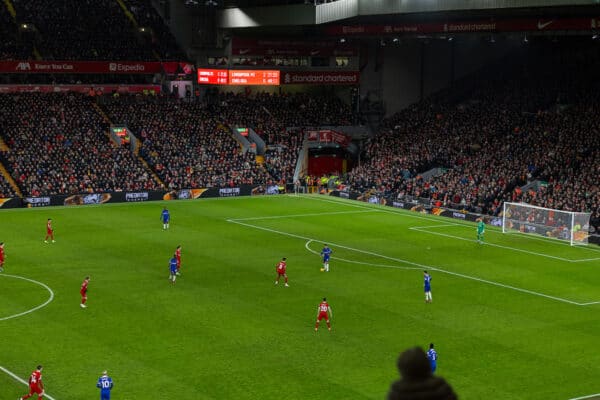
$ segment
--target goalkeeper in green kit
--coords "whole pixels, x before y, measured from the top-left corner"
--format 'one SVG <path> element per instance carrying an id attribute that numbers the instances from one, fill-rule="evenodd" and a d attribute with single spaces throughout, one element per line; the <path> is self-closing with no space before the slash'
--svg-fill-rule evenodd
<path id="1" fill-rule="evenodd" d="M 478 221 L 477 228 L 477 239 L 478 243 L 483 243 L 485 230 L 485 223 L 484 223 L 482 218 L 478 218 L 477 221 Z"/>

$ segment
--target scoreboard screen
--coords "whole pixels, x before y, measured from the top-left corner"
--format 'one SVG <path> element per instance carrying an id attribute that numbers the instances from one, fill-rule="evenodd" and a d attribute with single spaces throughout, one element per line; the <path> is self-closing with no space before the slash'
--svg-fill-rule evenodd
<path id="1" fill-rule="evenodd" d="M 227 85 L 228 83 L 228 70 L 218 69 L 197 69 L 198 79 L 198 84 L 204 84 Z"/>
<path id="2" fill-rule="evenodd" d="M 197 69 L 198 80 L 198 84 L 211 85 L 280 85 L 280 70 L 238 70 L 216 69 Z"/>
<path id="3" fill-rule="evenodd" d="M 229 70 L 229 85 L 280 85 L 280 71 L 276 70 Z"/>

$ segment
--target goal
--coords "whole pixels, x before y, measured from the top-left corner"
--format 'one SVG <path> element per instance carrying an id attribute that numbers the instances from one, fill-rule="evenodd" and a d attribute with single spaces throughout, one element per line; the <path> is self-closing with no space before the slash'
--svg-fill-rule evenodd
<path id="1" fill-rule="evenodd" d="M 535 206 L 524 203 L 517 203 L 505 202 L 503 207 L 502 220 L 502 233 L 520 233 L 536 235 L 559 240 L 567 241 L 572 245 L 584 245 L 588 243 L 589 231 L 590 213 L 562 211 Z"/>

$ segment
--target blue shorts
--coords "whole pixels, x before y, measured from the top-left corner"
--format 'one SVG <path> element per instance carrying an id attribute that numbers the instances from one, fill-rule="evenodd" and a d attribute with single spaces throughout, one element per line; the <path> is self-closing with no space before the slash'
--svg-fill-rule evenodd
<path id="1" fill-rule="evenodd" d="M 101 391 L 100 395 L 100 399 L 103 400 L 110 400 L 110 391 Z"/>
<path id="2" fill-rule="evenodd" d="M 430 359 L 430 364 L 432 372 L 435 372 L 437 367 L 437 362 L 435 361 L 431 361 Z"/>

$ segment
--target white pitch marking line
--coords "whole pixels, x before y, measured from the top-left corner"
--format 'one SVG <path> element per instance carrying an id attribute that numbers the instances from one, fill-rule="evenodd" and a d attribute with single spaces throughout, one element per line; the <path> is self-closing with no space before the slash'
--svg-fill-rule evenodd
<path id="1" fill-rule="evenodd" d="M 588 399 L 596 397 L 600 397 L 600 393 L 596 393 L 596 394 L 589 395 L 581 397 L 573 398 L 568 400 L 581 400 Z"/>
<path id="2" fill-rule="evenodd" d="M 554 259 L 566 262 L 575 262 L 574 260 L 568 259 L 562 257 L 554 256 L 542 253 L 535 252 L 527 250 L 515 248 L 507 246 L 486 242 L 482 245 L 496 247 L 519 252 L 530 254 L 538 256 L 543 257 Z M 476 240 L 439 232 L 429 231 L 423 228 L 416 227 L 412 227 L 408 229 L 439 236 L 447 237 L 470 242 L 476 242 Z"/>
<path id="3" fill-rule="evenodd" d="M 27 281 L 34 283 L 43 287 L 50 293 L 50 296 L 46 302 L 31 309 L 23 312 L 6 317 L 0 318 L 0 321 L 2 321 L 26 315 L 44 307 L 51 302 L 54 298 L 54 293 L 50 287 L 41 282 L 31 279 L 15 275 L 5 274 L 0 274 L 0 276 L 10 277 Z"/>
<path id="4" fill-rule="evenodd" d="M 583 306 L 588 305 L 593 303 L 580 303 L 566 299 L 508 285 L 471 276 L 453 272 L 427 265 L 417 263 L 397 258 L 387 256 L 376 253 L 341 245 L 331 242 L 303 236 L 268 228 L 228 219 L 227 222 L 230 222 L 251 228 L 305 240 L 308 241 L 317 241 L 327 243 L 329 243 L 335 247 L 341 248 L 394 261 L 401 263 L 415 266 L 425 270 L 432 270 L 488 284 L 542 297 L 570 304 L 574 305 Z M 404 269 L 404 267 L 396 266 L 388 266 L 388 268 Z"/>
<path id="5" fill-rule="evenodd" d="M 19 382 L 23 383 L 23 384 L 28 386 L 28 382 L 23 379 L 17 375 L 5 368 L 1 366 L 0 365 L 0 370 L 1 370 L 11 377 Z M 51 400 L 56 400 L 55 398 L 51 396 L 46 393 L 44 393 L 44 396 Z"/>
<path id="6" fill-rule="evenodd" d="M 383 268 L 405 269 L 408 270 L 421 270 L 421 267 L 404 267 L 396 266 L 381 264 L 376 264 L 345 259 L 337 257 L 332 256 L 331 259 L 335 259 L 343 262 L 363 265 L 372 266 Z M 320 253 L 311 249 L 310 249 L 309 245 L 314 241 L 310 240 L 306 242 L 305 247 L 308 251 L 316 255 L 320 255 Z"/>
<path id="7" fill-rule="evenodd" d="M 600 257 L 596 257 L 598 258 L 581 259 L 575 260 L 571 260 L 571 262 L 582 262 L 593 261 L 600 260 Z"/>
<path id="8" fill-rule="evenodd" d="M 232 219 L 232 221 L 245 221 L 254 220 L 273 219 L 290 218 L 297 217 L 320 216 L 328 215 L 349 214 L 361 213 L 376 212 L 380 212 L 377 210 L 364 210 L 362 211 L 347 211 L 329 212 L 317 213 L 299 214 L 281 215 L 275 216 L 257 217 L 253 217 Z"/>

